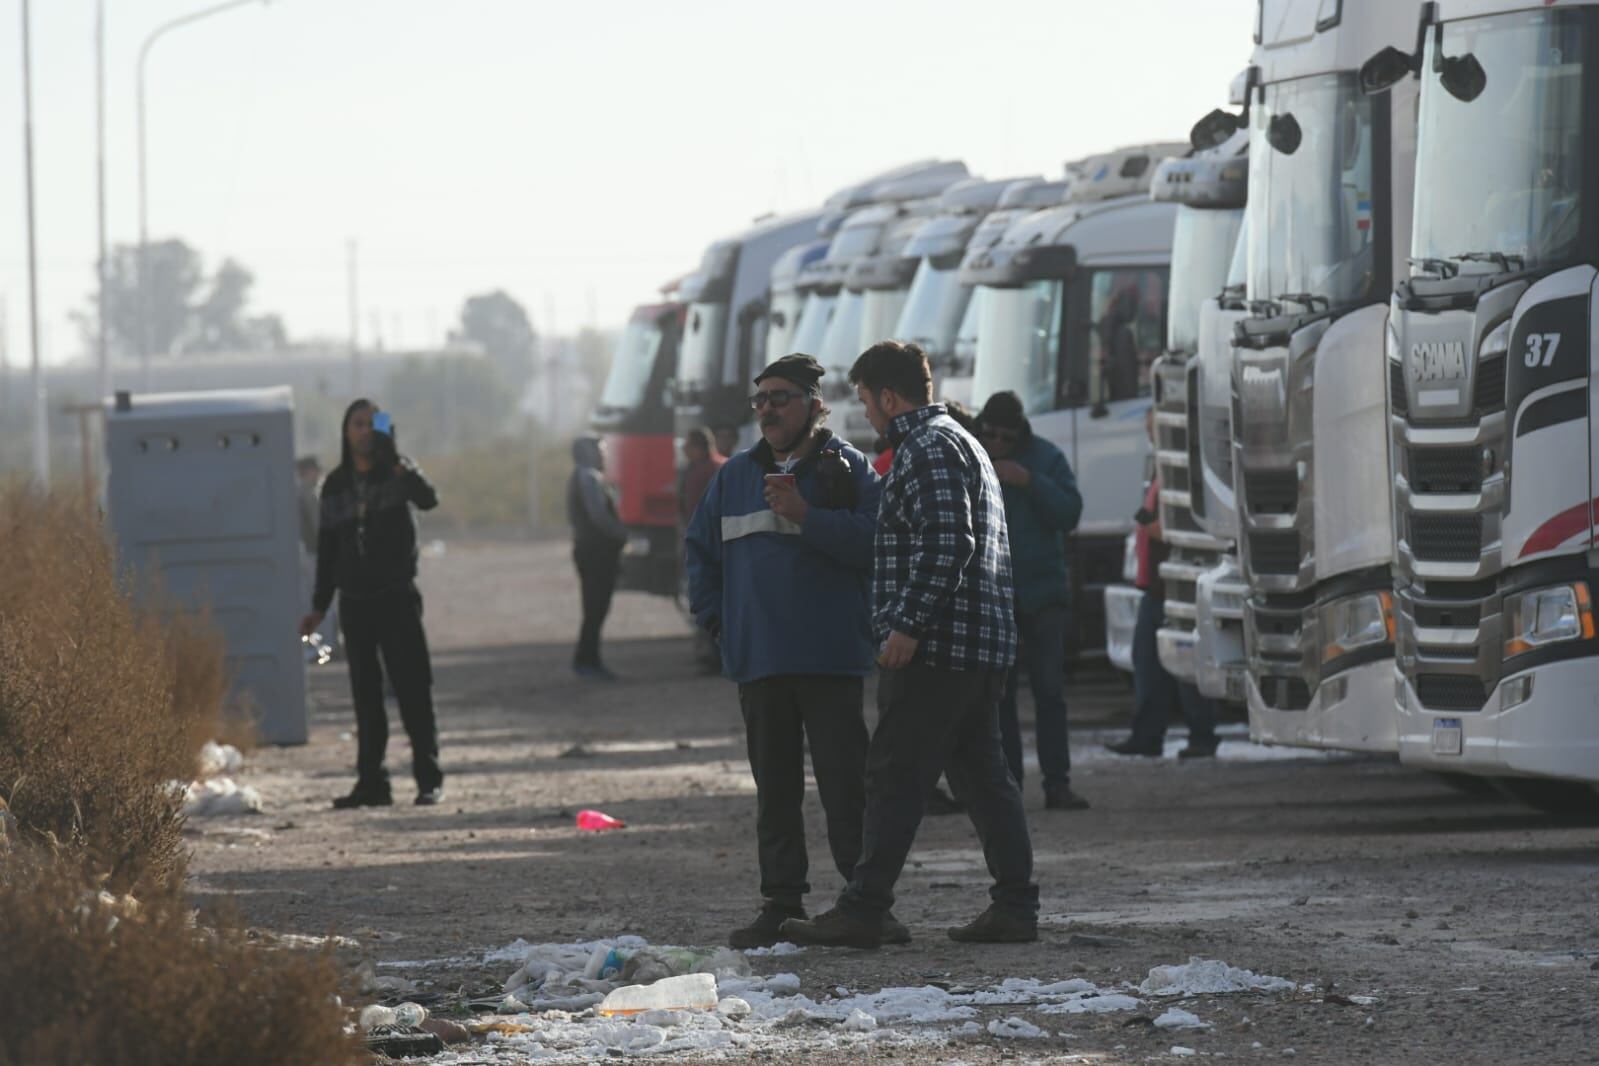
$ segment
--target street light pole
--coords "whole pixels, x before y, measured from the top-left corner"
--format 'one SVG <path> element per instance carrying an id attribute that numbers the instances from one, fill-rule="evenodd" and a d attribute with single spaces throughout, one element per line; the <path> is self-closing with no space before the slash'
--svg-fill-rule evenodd
<path id="1" fill-rule="evenodd" d="M 47 488 L 49 481 L 48 418 L 41 364 L 37 282 L 36 226 L 34 171 L 32 86 L 31 75 L 31 23 L 30 0 L 21 0 L 22 25 L 21 30 L 24 119 L 24 150 L 30 343 L 33 404 L 33 445 L 34 475 L 39 489 Z"/>
<path id="2" fill-rule="evenodd" d="M 150 331 L 150 301 L 149 252 L 147 216 L 146 119 L 146 65 L 149 53 L 156 41 L 173 30 L 223 12 L 251 4 L 266 4 L 271 0 L 228 0 L 174 19 L 157 27 L 145 38 L 138 53 L 136 102 L 138 151 L 137 156 L 139 215 L 139 252 L 138 257 L 140 306 L 139 323 L 139 344 L 141 367 L 141 388 L 149 389 Z"/>
<path id="3" fill-rule="evenodd" d="M 98 239 L 97 278 L 97 346 L 99 399 L 111 397 L 113 389 L 108 347 L 106 168 L 105 163 L 105 11 L 104 0 L 96 0 L 96 147 Z"/>

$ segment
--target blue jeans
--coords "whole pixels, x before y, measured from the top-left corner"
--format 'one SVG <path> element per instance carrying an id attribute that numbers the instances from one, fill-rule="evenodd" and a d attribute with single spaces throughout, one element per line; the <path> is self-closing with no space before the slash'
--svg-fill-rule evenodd
<path id="1" fill-rule="evenodd" d="M 1153 748 L 1163 744 L 1171 711 L 1178 710 L 1188 725 L 1191 745 L 1198 748 L 1214 747 L 1217 742 L 1215 733 L 1216 709 L 1214 702 L 1200 693 L 1194 684 L 1180 682 L 1159 662 L 1157 634 L 1163 615 L 1163 600 L 1145 593 L 1140 602 L 1133 639 L 1135 705 L 1132 724 L 1132 739 L 1135 744 Z"/>
<path id="2" fill-rule="evenodd" d="M 1018 784 L 1022 782 L 1024 773 L 1017 698 L 1019 670 L 1025 665 L 1034 697 L 1038 756 L 1046 790 L 1068 787 L 1071 770 L 1066 706 L 1063 694 L 1067 611 L 1064 605 L 1050 605 L 1033 612 L 1016 611 L 1016 620 L 1021 640 L 1018 665 L 1008 673 L 999 711 L 1002 739 L 1007 762 Z"/>

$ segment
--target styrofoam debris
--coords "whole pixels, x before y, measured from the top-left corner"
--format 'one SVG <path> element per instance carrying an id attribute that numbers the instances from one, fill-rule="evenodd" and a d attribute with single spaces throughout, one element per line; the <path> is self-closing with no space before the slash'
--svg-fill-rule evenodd
<path id="1" fill-rule="evenodd" d="M 202 747 L 197 758 L 197 779 L 202 780 L 219 776 L 236 774 L 242 770 L 244 763 L 243 755 L 237 747 L 229 744 L 220 744 L 214 741 L 207 741 Z"/>
<path id="2" fill-rule="evenodd" d="M 1173 1045 L 1170 1050 L 1170 1054 L 1177 1057 L 1193 1057 L 1198 1053 L 1192 1048 L 1179 1045 Z"/>
<path id="3" fill-rule="evenodd" d="M 1146 995 L 1165 996 L 1220 994 L 1250 991 L 1282 992 L 1295 990 L 1295 983 L 1278 977 L 1257 975 L 1251 971 L 1231 966 L 1219 960 L 1207 960 L 1194 955 L 1186 965 L 1153 967 L 1138 989 Z"/>
<path id="4" fill-rule="evenodd" d="M 997 1019 L 989 1022 L 987 1032 L 995 1037 L 1005 1039 L 1046 1039 L 1050 1034 L 1046 1031 L 1020 1017 L 1012 1016 L 1001 1020 Z"/>
<path id="5" fill-rule="evenodd" d="M 1170 1008 L 1155 1018 L 1153 1023 L 1157 1028 L 1166 1029 L 1207 1029 L 1211 1026 L 1192 1013 L 1178 1008 Z"/>
<path id="6" fill-rule="evenodd" d="M 864 1032 L 875 1030 L 878 1025 L 877 1019 L 861 1010 L 856 1009 L 851 1011 L 841 1024 L 841 1028 L 847 1031 Z"/>
<path id="7" fill-rule="evenodd" d="M 802 953 L 805 949 L 791 942 L 783 941 L 769 947 L 761 947 L 744 949 L 745 956 L 754 957 L 785 956 Z"/>
<path id="8" fill-rule="evenodd" d="M 263 801 L 259 791 L 252 786 L 240 786 L 232 777 L 214 777 L 208 780 L 196 781 L 184 786 L 183 813 L 191 817 L 204 817 L 235 814 L 260 813 L 263 809 Z"/>
<path id="9" fill-rule="evenodd" d="M 1038 1008 L 1040 1012 L 1051 1014 L 1095 1014 L 1134 1010 L 1141 1006 L 1142 1002 L 1134 996 L 1118 993 L 1107 993 L 1071 998 L 1062 1002 L 1046 1004 Z"/>

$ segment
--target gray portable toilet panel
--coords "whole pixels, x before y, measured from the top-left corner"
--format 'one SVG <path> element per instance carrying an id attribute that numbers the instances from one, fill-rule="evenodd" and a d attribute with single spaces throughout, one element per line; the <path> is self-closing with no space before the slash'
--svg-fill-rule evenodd
<path id="1" fill-rule="evenodd" d="M 279 744 L 305 743 L 308 734 L 305 665 L 296 622 L 308 605 L 302 603 L 293 444 L 293 406 L 290 388 L 135 395 L 126 411 L 107 406 L 108 508 L 121 559 L 138 573 L 143 588 L 153 576 L 164 596 L 182 605 L 207 608 L 226 640 L 227 665 L 235 702 L 249 706 L 263 741 Z"/>

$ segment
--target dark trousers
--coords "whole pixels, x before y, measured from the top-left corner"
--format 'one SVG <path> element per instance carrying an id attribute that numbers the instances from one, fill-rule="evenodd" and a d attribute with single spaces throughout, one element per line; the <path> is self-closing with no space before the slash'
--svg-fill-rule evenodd
<path id="1" fill-rule="evenodd" d="M 1214 747 L 1217 742 L 1215 731 L 1217 714 L 1214 702 L 1200 693 L 1195 685 L 1181 682 L 1167 671 L 1159 660 L 1157 634 L 1163 615 L 1163 600 L 1146 592 L 1140 602 L 1133 639 L 1133 655 L 1135 703 L 1132 726 L 1132 740 L 1137 744 L 1153 747 L 1163 742 L 1172 710 L 1178 710 L 1189 727 L 1190 744 L 1198 748 Z"/>
<path id="2" fill-rule="evenodd" d="M 1064 605 L 1051 605 L 1034 612 L 1016 611 L 1016 620 L 1021 639 L 1020 661 L 1009 673 L 1000 706 L 1000 723 L 1007 762 L 1018 783 L 1023 782 L 1024 772 L 1017 694 L 1020 670 L 1025 666 L 1033 693 L 1038 757 L 1046 790 L 1068 787 L 1071 773 L 1067 712 L 1064 696 L 1065 647 L 1067 612 Z"/>
<path id="3" fill-rule="evenodd" d="M 815 780 L 826 817 L 829 847 L 836 867 L 847 882 L 860 855 L 868 736 L 863 713 L 863 678 L 842 676 L 791 675 L 766 678 L 739 686 L 740 705 L 746 726 L 748 754 L 757 789 L 757 836 L 762 898 L 796 909 L 810 888 L 803 808 L 805 785 L 805 746 L 808 738 Z"/>
<path id="4" fill-rule="evenodd" d="M 600 632 L 609 611 L 620 568 L 620 548 L 613 545 L 602 545 L 596 547 L 580 546 L 574 549 L 574 558 L 581 585 L 582 621 L 573 661 L 575 667 L 600 667 Z"/>
<path id="5" fill-rule="evenodd" d="M 422 620 L 422 597 L 415 587 L 408 585 L 371 598 L 341 597 L 340 623 L 343 632 L 357 722 L 359 785 L 372 788 L 387 788 L 388 780 L 385 758 L 389 729 L 384 699 L 385 670 L 396 695 L 402 722 L 413 748 L 413 773 L 419 790 L 429 790 L 442 784 L 438 736 L 431 693 L 432 677 L 430 658 Z"/>
<path id="6" fill-rule="evenodd" d="M 860 860 L 839 905 L 866 916 L 880 916 L 894 904 L 894 889 L 923 817 L 925 798 L 943 771 L 976 829 L 994 885 L 990 894 L 995 905 L 1031 916 L 1038 912 L 1038 889 L 1033 880 L 1033 854 L 1021 794 L 1003 755 L 997 708 L 1004 684 L 1004 671 L 964 671 L 913 664 L 905 668 L 881 671 L 878 692 L 879 720 L 867 756 L 865 825 Z"/>

